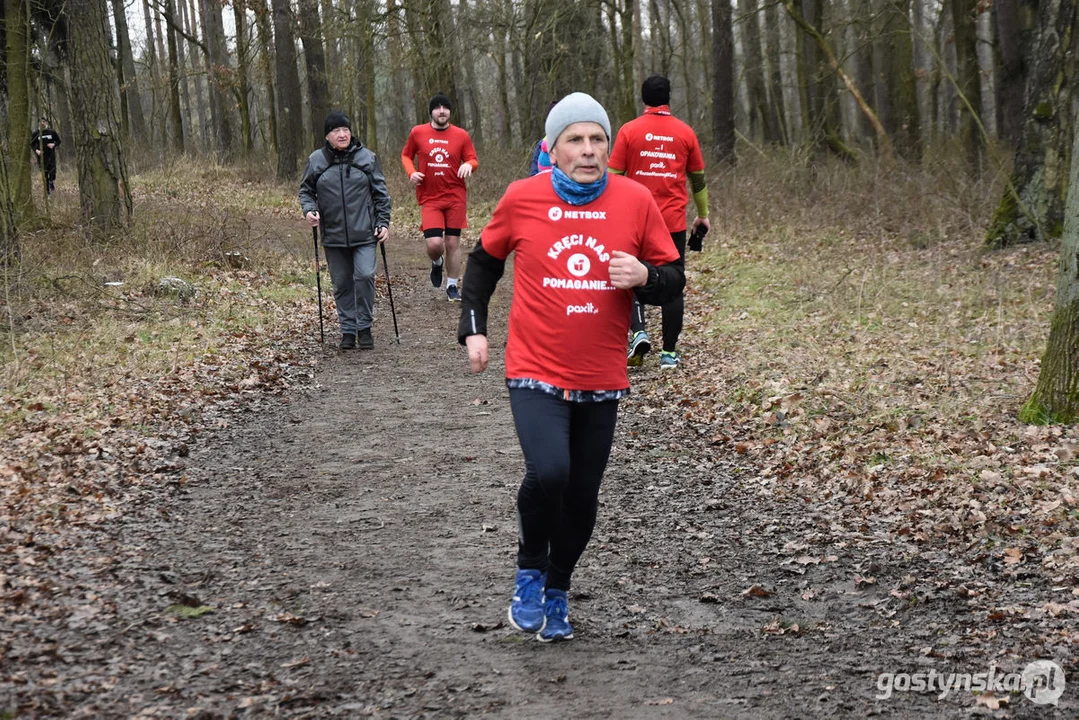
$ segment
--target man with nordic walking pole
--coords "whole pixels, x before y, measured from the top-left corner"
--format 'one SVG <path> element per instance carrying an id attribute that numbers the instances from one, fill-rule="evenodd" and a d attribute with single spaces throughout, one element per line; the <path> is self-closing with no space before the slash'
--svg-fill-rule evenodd
<path id="1" fill-rule="evenodd" d="M 316 231 L 321 223 L 323 246 L 331 278 L 342 336 L 339 348 L 345 350 L 375 348 L 371 330 L 377 260 L 376 245 L 383 243 L 389 235 L 391 201 L 377 156 L 352 136 L 349 118 L 339 111 L 330 111 L 324 122 L 326 144 L 308 157 L 299 192 L 300 205 L 308 222 Z"/>

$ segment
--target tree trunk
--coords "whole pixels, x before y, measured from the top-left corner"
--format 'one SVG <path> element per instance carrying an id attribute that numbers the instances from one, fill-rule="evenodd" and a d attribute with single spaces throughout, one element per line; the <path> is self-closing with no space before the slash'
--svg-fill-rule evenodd
<path id="1" fill-rule="evenodd" d="M 115 230 L 131 217 L 132 202 L 122 141 L 118 91 L 114 78 L 108 48 L 109 28 L 108 10 L 105 0 L 68 0 L 69 38 L 68 48 L 71 77 L 73 132 L 78 167 L 80 203 L 84 220 L 103 231 Z"/>
<path id="2" fill-rule="evenodd" d="M 1037 14 L 1037 0 L 997 0 L 992 4 L 995 14 L 999 53 L 998 94 L 998 103 L 1000 122 L 1000 136 L 1014 147 L 1020 143 L 1022 131 L 1024 95 L 1027 79 L 1027 65 L 1026 58 L 1031 47 L 1031 37 Z"/>
<path id="3" fill-rule="evenodd" d="M 951 5 L 956 57 L 956 89 L 958 93 L 958 112 L 957 137 L 973 172 L 980 168 L 984 147 L 984 140 L 978 123 L 981 106 L 981 83 L 977 57 L 977 41 L 975 11 L 976 0 L 952 0 Z"/>
<path id="4" fill-rule="evenodd" d="M 466 91 L 470 120 L 469 129 L 475 146 L 482 146 L 484 138 L 481 108 L 474 57 L 478 55 L 483 56 L 488 51 L 486 36 L 478 46 L 472 42 L 468 42 L 469 51 L 464 52 L 461 61 Z M 470 31 L 474 26 L 469 0 L 458 0 L 459 21 L 457 25 L 459 32 Z"/>
<path id="5" fill-rule="evenodd" d="M 162 89 L 159 66 L 159 56 L 155 49 L 155 38 L 153 22 L 153 14 L 148 0 L 142 0 L 146 40 L 144 57 L 149 69 L 151 84 L 150 116 L 149 137 L 151 144 L 168 137 L 165 118 L 167 114 L 162 111 L 161 91 Z"/>
<path id="6" fill-rule="evenodd" d="M 1042 358 L 1036 387 L 1031 397 L 1020 412 L 1020 421 L 1027 423 L 1073 423 L 1079 420 L 1079 162 L 1070 167 L 1070 185 L 1066 203 L 1057 286 L 1047 348 Z M 1073 154 L 1079 151 L 1079 123 L 1073 130 Z"/>
<path id="7" fill-rule="evenodd" d="M 274 71 L 276 65 L 273 39 L 270 27 L 271 14 L 267 0 L 253 0 L 252 7 L 256 20 L 256 27 L 259 49 L 259 63 L 262 74 L 263 82 L 267 95 L 267 108 L 270 145 L 276 155 L 278 150 L 277 110 Z"/>
<path id="8" fill-rule="evenodd" d="M 6 84 L 7 94 L 7 136 L 11 153 L 10 176 L 10 198 L 18 218 L 27 218 L 33 214 L 30 148 L 31 123 L 29 89 L 29 20 L 26 14 L 24 0 L 5 0 L 6 38 L 5 47 L 7 70 Z"/>
<path id="9" fill-rule="evenodd" d="M 7 138 L 0 138 L 0 195 L 0 268 L 14 266 L 20 262 L 21 256 L 15 209 L 12 197 L 8 164 L 3 158 L 11 157 L 10 149 L 7 144 Z"/>
<path id="10" fill-rule="evenodd" d="M 201 22 L 203 30 L 203 38 L 206 48 L 206 65 L 213 134 L 213 145 L 219 158 L 227 160 L 232 155 L 234 148 L 232 128 L 232 103 L 228 101 L 229 87 L 232 83 L 228 52 L 226 48 L 221 5 L 219 0 L 201 0 Z"/>
<path id="11" fill-rule="evenodd" d="M 289 0 L 271 0 L 275 41 L 278 133 L 277 176 L 281 181 L 295 181 L 299 150 L 298 145 L 302 138 L 308 135 L 302 131 L 301 94 L 293 29 L 293 16 Z"/>
<path id="12" fill-rule="evenodd" d="M 342 32 L 342 21 L 335 9 L 333 0 L 321 0 L 321 12 L 323 36 L 325 47 L 326 68 L 331 70 L 327 75 L 328 98 L 336 98 L 340 103 L 345 94 L 339 85 L 343 78 L 337 78 L 332 71 L 342 67 L 341 63 L 345 62 L 340 49 Z M 370 29 L 371 25 L 360 22 L 359 27 Z M 369 38 L 373 32 L 367 32 Z"/>
<path id="13" fill-rule="evenodd" d="M 304 52 L 308 96 L 311 118 L 311 131 L 306 135 L 311 139 L 312 147 L 317 147 L 324 142 L 324 134 L 322 130 L 322 122 L 330 109 L 329 93 L 327 83 L 326 62 L 317 0 L 299 0 L 299 19 L 300 37 Z"/>
<path id="14" fill-rule="evenodd" d="M 117 50 L 117 71 L 119 79 L 122 117 L 126 125 L 125 134 L 140 145 L 146 143 L 146 124 L 131 46 L 129 30 L 125 11 L 124 0 L 113 0 L 113 17 L 116 30 Z"/>
<path id="15" fill-rule="evenodd" d="M 245 4 L 243 0 L 232 0 L 236 39 L 237 68 L 234 89 L 240 119 L 242 146 L 245 154 L 249 154 L 253 150 L 250 97 L 251 93 L 250 84 L 250 53 L 249 36 Z"/>
<path id="16" fill-rule="evenodd" d="M 163 9 L 166 19 L 166 33 L 168 49 L 168 61 L 169 105 L 168 116 L 169 136 L 172 149 L 179 154 L 183 154 L 185 145 L 180 97 L 180 64 L 175 27 L 175 13 L 174 0 L 164 0 L 165 4 Z"/>
<path id="17" fill-rule="evenodd" d="M 209 104 L 205 90 L 205 74 L 201 68 L 196 19 L 195 0 L 180 0 L 176 3 L 177 13 L 177 33 L 183 32 L 177 40 L 178 65 L 180 69 L 180 86 L 184 125 L 187 130 L 187 150 L 202 151 L 208 147 L 212 149 L 212 138 L 208 145 L 207 141 L 212 134 L 212 125 L 207 119 L 207 108 Z M 197 123 L 192 120 L 193 109 L 197 116 Z M 186 70 L 189 62 L 192 70 Z"/>
<path id="18" fill-rule="evenodd" d="M 767 63 L 767 83 L 769 99 L 768 117 L 770 126 L 776 130 L 775 142 L 786 144 L 790 142 L 785 120 L 785 108 L 781 61 L 782 47 L 777 4 L 769 1 L 765 8 L 766 41 L 767 49 L 765 56 Z"/>
<path id="19" fill-rule="evenodd" d="M 809 58 L 818 63 L 809 95 L 810 114 L 814 116 L 813 127 L 821 129 L 817 137 L 831 151 L 845 160 L 853 161 L 853 153 L 841 143 L 829 101 L 830 87 L 825 80 L 829 75 L 829 68 L 843 83 L 874 130 L 879 152 L 882 159 L 889 162 L 894 157 L 890 140 L 876 115 L 849 75 L 842 68 L 835 53 L 819 29 L 820 19 L 809 21 L 794 6 L 794 0 L 782 0 L 788 14 L 804 33 L 819 52 L 811 54 L 806 49 L 807 67 Z M 816 16 L 820 11 L 818 6 L 811 2 L 803 2 L 802 6 L 811 10 Z"/>
<path id="20" fill-rule="evenodd" d="M 1064 210 L 1068 189 L 1072 131 L 1075 121 L 1073 110 L 1077 44 L 1076 21 L 1076 0 L 1044 0 L 1040 8 L 1027 88 L 1023 132 L 1016 154 L 1009 185 L 997 209 L 986 240 L 989 245 L 1001 247 L 1024 241 L 1060 238 L 1063 229 Z"/>
<path id="21" fill-rule="evenodd" d="M 732 165 L 736 163 L 735 147 L 735 119 L 736 106 L 734 90 L 732 7 L 727 0 L 712 0 L 712 51 L 714 72 L 712 122 L 713 152 L 715 159 L 724 164 Z"/>
<path id="22" fill-rule="evenodd" d="M 742 73 L 745 78 L 749 110 L 749 136 L 756 141 L 773 142 L 777 139 L 778 128 L 770 127 L 768 121 L 769 115 L 767 98 L 763 73 L 765 68 L 761 46 L 760 22 L 757 0 L 739 0 L 743 33 L 744 57 Z"/>

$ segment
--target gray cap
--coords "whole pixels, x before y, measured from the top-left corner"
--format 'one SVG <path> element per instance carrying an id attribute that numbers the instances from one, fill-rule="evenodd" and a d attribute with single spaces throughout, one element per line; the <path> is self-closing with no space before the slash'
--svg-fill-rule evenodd
<path id="1" fill-rule="evenodd" d="M 606 112 L 600 103 L 591 96 L 581 92 L 575 92 L 568 95 L 558 102 L 550 111 L 546 119 L 545 130 L 549 148 L 555 145 L 560 134 L 570 125 L 577 122 L 593 122 L 599 124 L 603 129 L 609 141 L 611 134 L 611 126 Z"/>

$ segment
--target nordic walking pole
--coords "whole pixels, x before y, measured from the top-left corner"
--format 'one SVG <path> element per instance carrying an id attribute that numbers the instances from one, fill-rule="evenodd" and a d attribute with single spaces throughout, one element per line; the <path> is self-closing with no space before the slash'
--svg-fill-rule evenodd
<path id="1" fill-rule="evenodd" d="M 400 338 L 394 305 L 386 252 L 384 242 L 379 242 L 381 250 L 386 279 L 388 295 L 391 308 L 391 315 L 393 319 L 396 341 L 400 345 Z"/>
<path id="2" fill-rule="evenodd" d="M 320 344 L 324 344 L 324 328 L 321 287 L 319 258 L 318 247 L 318 238 L 320 225 L 312 226 L 312 230 L 314 245 L 314 250 L 319 314 L 320 340 Z"/>

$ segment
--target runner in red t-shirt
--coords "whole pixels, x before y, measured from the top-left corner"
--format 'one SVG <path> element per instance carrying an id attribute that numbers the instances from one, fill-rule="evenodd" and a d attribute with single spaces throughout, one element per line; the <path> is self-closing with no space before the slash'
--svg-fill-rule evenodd
<path id="1" fill-rule="evenodd" d="M 517 496 L 519 539 L 514 595 L 508 612 L 511 625 L 547 641 L 573 638 L 568 619 L 567 594 L 572 573 L 590 538 L 597 514 L 599 489 L 612 444 L 619 399 L 630 391 L 623 351 L 634 287 L 642 301 L 660 305 L 681 292 L 685 275 L 656 204 L 645 188 L 606 172 L 611 125 L 601 104 L 584 93 L 572 93 L 553 107 L 545 121 L 553 170 L 510 184 L 469 258 L 458 340 L 467 347 L 471 370 L 481 373 L 488 365 L 487 309 L 509 253 L 513 253 L 514 286 L 505 356 L 507 385 L 516 429 L 527 471 Z"/>
<path id="2" fill-rule="evenodd" d="M 679 251 L 680 261 L 684 264 L 687 235 L 686 228 L 687 176 L 692 187 L 697 214 L 692 225 L 693 232 L 701 226 L 706 233 L 710 226 L 703 157 L 697 137 L 689 125 L 672 116 L 669 108 L 670 82 L 664 75 L 653 75 L 642 83 L 642 97 L 645 107 L 643 115 L 623 125 L 619 131 L 610 158 L 610 172 L 623 174 L 648 188 L 658 204 L 669 232 Z M 678 366 L 680 358 L 676 345 L 683 326 L 684 296 L 680 293 L 677 298 L 662 306 L 662 351 L 660 355 L 660 369 L 672 369 Z M 639 302 L 633 302 L 627 365 L 639 367 L 651 346 L 646 329 L 644 310 Z"/>
<path id="3" fill-rule="evenodd" d="M 465 181 L 479 166 L 473 142 L 466 130 L 450 124 L 452 101 L 439 92 L 428 102 L 432 122 L 414 126 L 400 155 L 402 164 L 416 190 L 417 200 L 421 209 L 421 226 L 427 245 L 427 253 L 432 261 L 430 277 L 435 289 L 441 286 L 444 267 L 447 274 L 447 298 L 452 301 L 460 301 L 458 282 L 461 265 L 459 245 L 461 232 L 467 225 L 466 211 L 467 195 Z"/>

